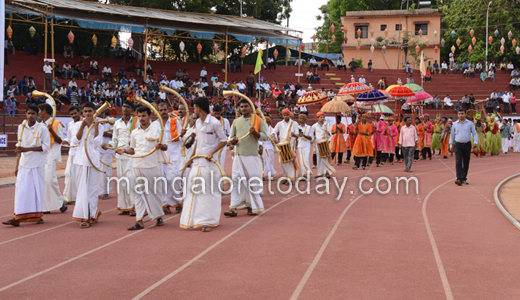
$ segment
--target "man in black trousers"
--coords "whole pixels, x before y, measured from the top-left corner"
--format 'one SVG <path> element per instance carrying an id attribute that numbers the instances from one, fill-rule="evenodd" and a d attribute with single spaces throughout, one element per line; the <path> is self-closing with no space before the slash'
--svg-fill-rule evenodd
<path id="1" fill-rule="evenodd" d="M 467 181 L 467 176 L 472 148 L 476 148 L 478 141 L 478 136 L 472 121 L 466 119 L 466 110 L 462 109 L 458 109 L 458 120 L 453 124 L 450 139 L 450 150 L 455 151 L 456 165 L 456 174 L 457 178 L 455 184 L 460 186 L 463 184 L 469 184 Z M 473 135 L 473 147 L 471 144 L 471 138 Z"/>

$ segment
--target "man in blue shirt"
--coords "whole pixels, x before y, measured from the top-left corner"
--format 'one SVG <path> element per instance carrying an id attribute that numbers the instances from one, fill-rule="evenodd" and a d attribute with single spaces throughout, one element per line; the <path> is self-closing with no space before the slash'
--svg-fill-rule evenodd
<path id="1" fill-rule="evenodd" d="M 432 73 L 440 74 L 441 72 L 440 67 L 439 69 L 439 65 L 437 61 L 438 60 L 435 60 L 433 66 L 434 69 Z"/>
<path id="2" fill-rule="evenodd" d="M 478 143 L 478 135 L 472 121 L 466 119 L 466 110 L 460 109 L 458 112 L 458 120 L 453 124 L 450 137 L 450 150 L 455 151 L 456 165 L 456 174 L 457 178 L 455 184 L 460 186 L 463 184 L 469 184 L 467 181 L 467 176 L 472 148 L 476 147 Z M 473 136 L 473 147 L 471 144 L 471 139 Z"/>

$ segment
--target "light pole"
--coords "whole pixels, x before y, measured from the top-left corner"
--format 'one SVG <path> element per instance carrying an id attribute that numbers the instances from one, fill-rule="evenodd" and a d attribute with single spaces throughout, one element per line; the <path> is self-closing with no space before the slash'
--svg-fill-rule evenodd
<path id="1" fill-rule="evenodd" d="M 488 72 L 488 34 L 489 36 L 488 29 L 489 29 L 488 26 L 489 13 L 489 9 L 492 5 L 493 3 L 494 2 L 490 1 L 487 8 L 486 23 L 486 38 L 485 36 L 486 42 L 486 72 Z"/>

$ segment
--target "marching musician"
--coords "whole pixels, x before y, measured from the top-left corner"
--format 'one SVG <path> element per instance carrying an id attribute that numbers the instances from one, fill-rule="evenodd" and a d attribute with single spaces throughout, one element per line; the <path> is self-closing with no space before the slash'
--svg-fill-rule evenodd
<path id="1" fill-rule="evenodd" d="M 112 132 L 108 132 L 112 126 L 112 125 L 108 123 L 102 123 L 101 126 L 103 130 L 102 134 L 103 138 L 102 144 L 100 147 L 100 160 L 99 167 L 103 172 L 100 178 L 100 197 L 101 195 L 103 200 L 108 199 L 110 193 L 112 189 L 110 182 L 112 181 L 106 181 L 112 177 L 112 159 L 114 154 L 114 150 L 101 146 L 109 143 L 112 139 Z M 108 118 L 108 110 L 104 110 L 100 115 L 100 119 Z"/>
<path id="2" fill-rule="evenodd" d="M 313 127 L 306 124 L 307 119 L 307 115 L 303 114 L 299 114 L 298 119 L 298 128 L 299 132 L 298 143 L 298 154 L 299 162 L 303 178 L 308 175 L 312 175 L 311 165 L 310 165 L 309 161 L 311 145 L 314 136 Z"/>
<path id="3" fill-rule="evenodd" d="M 315 138 L 316 143 L 317 165 L 318 173 L 316 177 L 321 177 L 325 176 L 329 178 L 333 175 L 336 171 L 329 161 L 330 159 L 330 155 L 327 157 L 322 157 L 318 144 L 321 140 L 326 142 L 325 146 L 329 148 L 329 140 L 331 135 L 328 129 L 328 125 L 325 121 L 325 114 L 321 111 L 317 113 L 318 122 L 313 125 L 313 130 Z"/>
<path id="4" fill-rule="evenodd" d="M 68 153 L 68 158 L 65 171 L 65 187 L 63 193 L 64 201 L 68 204 L 74 204 L 76 200 L 77 190 L 76 175 L 76 171 L 74 163 L 73 163 L 75 155 L 77 151 L 77 145 L 73 145 L 72 142 L 73 136 L 77 133 L 73 130 L 75 130 L 75 124 L 81 121 L 81 118 L 79 110 L 77 106 L 71 105 L 68 110 L 72 120 L 68 125 L 67 130 L 67 138 L 63 140 L 63 144 L 70 146 Z"/>
<path id="5" fill-rule="evenodd" d="M 265 181 L 267 177 L 270 178 L 277 174 L 277 173 L 274 167 L 274 147 L 272 141 L 268 139 L 263 142 L 262 153 L 263 160 L 264 164 L 263 174 L 263 178 Z M 272 119 L 268 116 L 265 117 L 267 123 L 265 129 L 267 135 L 272 136 L 274 129 L 271 125 Z"/>
<path id="6" fill-rule="evenodd" d="M 283 176 L 287 178 L 280 183 L 285 184 L 289 184 L 287 180 L 295 180 L 297 176 L 298 165 L 295 159 L 295 156 L 293 150 L 294 144 L 297 138 L 299 137 L 298 126 L 291 118 L 291 112 L 287 109 L 283 109 L 282 112 L 283 121 L 277 123 L 274 129 L 273 135 L 273 139 L 278 141 L 278 144 L 288 142 L 289 146 L 286 148 L 280 147 L 281 152 L 280 155 L 280 160 Z M 287 151 L 291 153 L 284 153 L 288 157 L 292 157 L 292 160 L 284 163 L 282 159 L 283 151 Z"/>

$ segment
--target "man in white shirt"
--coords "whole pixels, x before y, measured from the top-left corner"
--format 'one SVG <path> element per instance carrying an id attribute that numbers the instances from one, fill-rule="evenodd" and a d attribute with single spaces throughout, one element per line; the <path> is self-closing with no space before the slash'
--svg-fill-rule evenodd
<path id="1" fill-rule="evenodd" d="M 454 105 L 453 104 L 450 97 L 449 96 L 448 94 L 444 99 L 444 105 L 450 108 Z"/>
<path id="2" fill-rule="evenodd" d="M 510 114 L 510 100 L 511 94 L 510 96 L 509 92 L 506 92 L 502 97 L 502 99 L 504 107 L 504 113 L 506 114 Z"/>
<path id="3" fill-rule="evenodd" d="M 14 171 L 17 177 L 15 187 L 14 212 L 13 218 L 2 222 L 2 224 L 18 227 L 21 222 L 35 222 L 38 224 L 43 224 L 43 212 L 45 188 L 45 172 L 46 156 L 50 146 L 50 140 L 48 131 L 42 123 L 37 123 L 36 120 L 40 109 L 36 105 L 30 104 L 26 108 L 26 120 L 22 124 L 18 126 L 17 136 L 21 141 L 21 145 L 17 145 L 17 149 L 21 154 L 18 169 Z"/>
<path id="4" fill-rule="evenodd" d="M 366 77 L 365 79 L 363 75 L 361 75 L 359 79 L 359 82 L 362 83 L 366 84 Z"/>
<path id="5" fill-rule="evenodd" d="M 331 100 L 337 95 L 333 92 L 333 89 L 329 89 L 331 90 L 327 93 L 327 95 L 330 101 Z"/>
<path id="6" fill-rule="evenodd" d="M 76 202 L 73 213 L 73 220 L 80 221 L 80 228 L 89 228 L 91 224 L 97 222 L 101 213 L 98 209 L 98 197 L 99 177 L 102 174 L 93 167 L 89 160 L 85 151 L 85 143 L 87 143 L 88 153 L 91 160 L 96 163 L 99 162 L 100 157 L 99 148 L 102 142 L 102 137 L 103 129 L 96 119 L 94 121 L 95 105 L 90 102 L 85 102 L 82 108 L 84 117 L 83 121 L 75 124 L 75 128 L 76 134 L 73 138 L 72 144 L 79 144 L 78 149 L 74 158 L 74 163 L 76 168 L 77 190 Z M 92 124 L 94 126 L 85 142 L 85 137 L 88 129 Z"/>
<path id="7" fill-rule="evenodd" d="M 239 83 L 237 83 L 238 88 L 240 93 L 245 94 L 246 92 L 246 87 L 245 82 L 244 84 L 242 80 L 241 79 Z"/>
<path id="8" fill-rule="evenodd" d="M 165 92 L 161 90 L 160 90 L 158 94 L 159 98 L 161 102 L 166 101 L 166 92 Z"/>
<path id="9" fill-rule="evenodd" d="M 168 150 L 168 145 L 158 143 L 161 134 L 160 127 L 151 124 L 151 109 L 145 106 L 139 106 L 137 110 L 140 126 L 132 131 L 130 145 L 129 149 L 117 149 L 115 153 L 122 154 L 128 154 L 137 156 L 144 155 L 150 152 L 155 148 L 156 150 L 151 154 L 141 158 L 137 157 L 133 158 L 133 172 L 136 179 L 136 184 L 146 181 L 148 185 L 153 186 L 152 192 L 148 193 L 142 191 L 139 193 L 136 186 L 135 206 L 136 216 L 136 223 L 127 229 L 132 231 L 144 229 L 144 223 L 152 220 L 156 220 L 156 226 L 164 226 L 164 222 L 162 218 L 164 214 L 162 207 L 164 194 L 164 187 L 159 179 L 159 184 L 156 183 L 156 178 L 161 178 L 163 174 L 161 164 L 159 163 L 161 159 L 159 151 L 163 152 Z"/>
<path id="10" fill-rule="evenodd" d="M 261 142 L 263 147 L 262 152 L 263 160 L 264 164 L 263 175 L 262 174 L 264 181 L 268 178 L 273 178 L 277 173 L 274 167 L 274 148 L 273 144 L 269 138 L 265 141 Z M 269 116 L 265 116 L 266 124 L 265 130 L 267 135 L 271 136 L 274 130 L 272 126 L 271 127 L 272 120 Z"/>
<path id="11" fill-rule="evenodd" d="M 76 89 L 78 88 L 77 83 L 75 80 L 75 78 L 72 78 L 70 82 L 69 80 L 68 87 L 70 89 L 72 89 L 72 87 L 76 87 Z"/>
<path id="12" fill-rule="evenodd" d="M 207 81 L 201 81 L 200 86 L 200 87 L 204 92 L 204 93 L 206 96 L 209 92 L 209 85 Z"/>
<path id="13" fill-rule="evenodd" d="M 90 62 L 90 70 L 92 75 L 97 74 L 95 75 L 99 75 L 99 68 L 97 60 L 94 57 Z"/>
<path id="14" fill-rule="evenodd" d="M 203 82 L 207 82 L 207 72 L 205 68 L 206 67 L 202 67 L 202 69 L 200 73 L 201 81 Z"/>
<path id="15" fill-rule="evenodd" d="M 296 92 L 296 93 L 299 99 L 305 92 L 306 94 L 306 90 L 302 89 L 301 89 Z"/>
<path id="16" fill-rule="evenodd" d="M 110 68 L 108 64 L 103 68 L 102 73 L 105 77 L 111 77 L 111 78 L 113 77 L 111 68 Z"/>
<path id="17" fill-rule="evenodd" d="M 73 78 L 73 74 L 75 74 L 70 70 L 72 70 L 72 66 L 70 65 L 68 61 L 66 61 L 62 68 L 62 70 L 64 74 L 65 79 L 67 78 L 67 74 L 70 73 L 71 75 L 71 79 Z"/>
<path id="18" fill-rule="evenodd" d="M 178 91 L 178 84 L 176 79 L 172 79 L 169 83 L 169 86 L 170 88 L 175 90 Z"/>
<path id="19" fill-rule="evenodd" d="M 74 131 L 76 123 L 81 122 L 80 112 L 77 106 L 70 106 L 68 111 L 72 119 L 68 124 L 67 129 L 67 137 L 63 141 L 62 145 L 66 145 L 69 146 L 68 157 L 67 163 L 65 171 L 65 187 L 63 193 L 63 197 L 66 204 L 74 204 L 76 200 L 77 190 L 76 175 L 76 171 L 74 163 L 74 157 L 77 151 L 77 145 L 73 145 L 72 142 L 73 137 L 77 133 Z"/>
<path id="20" fill-rule="evenodd" d="M 162 207 L 165 214 L 171 214 L 171 208 L 176 208 L 178 214 L 182 209 L 182 199 L 180 195 L 181 189 L 181 185 L 180 178 L 182 166 L 180 165 L 181 159 L 181 147 L 183 142 L 183 138 L 186 132 L 182 127 L 181 123 L 178 119 L 169 116 L 168 107 L 166 103 L 162 102 L 158 106 L 159 113 L 164 125 L 163 141 L 162 143 L 167 145 L 167 150 L 171 160 L 171 164 L 163 164 L 162 169 L 163 175 L 166 179 L 167 183 L 167 191 L 163 198 Z M 160 127 L 159 119 L 158 119 L 151 124 Z"/>
<path id="21" fill-rule="evenodd" d="M 48 128 L 50 140 L 50 148 L 47 155 L 47 159 L 45 167 L 45 186 L 44 213 L 50 213 L 50 211 L 59 210 L 64 213 L 67 209 L 66 205 L 60 191 L 56 174 L 56 163 L 61 161 L 61 146 L 63 135 L 63 126 L 60 121 L 54 120 L 54 124 L 50 124 L 51 118 L 53 111 L 52 107 L 46 103 L 39 105 L 40 109 L 39 116 L 42 121 L 42 125 Z"/>
<path id="22" fill-rule="evenodd" d="M 44 89 L 51 90 L 55 89 L 54 88 L 52 85 L 53 80 L 53 76 L 52 74 L 53 70 L 52 67 L 47 60 L 45 60 L 43 68 L 44 73 L 45 77 L 45 85 Z"/>
<path id="23" fill-rule="evenodd" d="M 330 136 L 331 136 L 328 125 L 325 121 L 325 114 L 321 111 L 317 113 L 318 122 L 313 125 L 313 130 L 315 138 L 316 143 L 325 140 L 327 141 L 326 145 L 329 146 Z M 328 177 L 334 174 L 336 171 L 333 166 L 329 162 L 329 157 L 321 158 L 318 145 L 316 144 L 317 165 L 318 173 L 317 177 L 327 176 Z"/>
<path id="24" fill-rule="evenodd" d="M 317 71 L 318 65 L 316 60 L 315 57 L 312 57 L 310 61 L 310 68 L 314 70 L 315 71 Z"/>
<path id="25" fill-rule="evenodd" d="M 268 57 L 267 63 L 268 61 L 268 67 L 270 71 L 271 67 L 275 68 L 273 69 L 276 70 L 276 65 L 273 57 Z"/>
<path id="26" fill-rule="evenodd" d="M 292 151 L 294 143 L 299 136 L 298 126 L 290 117 L 291 112 L 287 109 L 283 109 L 282 112 L 283 121 L 278 122 L 275 127 L 273 133 L 273 139 L 279 143 L 288 143 L 290 151 Z M 294 154 L 294 159 L 291 161 L 282 163 L 282 156 L 280 156 L 280 161 L 284 177 L 287 177 L 280 183 L 285 184 L 289 184 L 287 180 L 295 180 L 297 177 L 297 171 L 295 167 L 295 161 L 296 157 Z"/>
<path id="27" fill-rule="evenodd" d="M 131 157 L 125 156 L 120 154 L 116 154 L 117 164 L 117 170 L 118 184 L 121 188 L 121 191 L 118 190 L 118 195 L 117 208 L 119 211 L 118 215 L 126 215 L 135 216 L 135 200 L 134 185 L 133 160 Z M 133 102 L 129 100 L 125 100 L 122 106 L 122 110 L 123 116 L 115 122 L 113 129 L 112 140 L 107 144 L 101 146 L 105 148 L 110 147 L 118 149 L 128 149 L 130 146 L 130 142 L 131 132 L 139 126 L 139 122 L 137 117 L 131 116 L 134 110 L 134 106 Z"/>
<path id="28" fill-rule="evenodd" d="M 200 118 L 195 122 L 197 140 L 194 155 L 207 155 L 207 159 L 201 158 L 197 159 L 192 162 L 185 189 L 186 194 L 180 221 L 180 227 L 185 229 L 202 227 L 203 232 L 211 231 L 211 227 L 218 227 L 221 211 L 221 194 L 220 189 L 221 177 L 218 167 L 210 161 L 211 158 L 218 159 L 217 152 L 227 144 L 227 137 L 222 128 L 222 124 L 210 114 L 209 105 L 209 100 L 204 97 L 199 97 L 193 101 L 195 114 Z"/>
<path id="29" fill-rule="evenodd" d="M 296 59 L 295 63 L 294 65 L 296 66 L 300 64 L 301 65 L 305 64 L 305 59 L 301 58 L 303 59 Z"/>
<path id="30" fill-rule="evenodd" d="M 102 123 L 101 126 L 103 130 L 102 137 L 103 135 L 102 145 L 101 144 L 99 149 L 100 153 L 100 162 L 99 167 L 103 172 L 100 177 L 100 181 L 99 188 L 100 186 L 99 196 L 102 196 L 102 200 L 106 200 L 111 192 L 112 188 L 110 178 L 112 178 L 112 162 L 114 154 L 114 150 L 106 148 L 101 146 L 109 143 L 112 139 L 112 134 L 110 128 L 113 126 L 108 123 Z M 107 118 L 108 116 L 108 110 L 106 110 L 100 114 L 100 119 Z M 118 93 L 118 91 L 114 91 L 114 93 Z"/>
<path id="31" fill-rule="evenodd" d="M 306 177 L 312 175 L 311 165 L 310 165 L 309 161 L 311 145 L 314 135 L 314 128 L 306 124 L 307 119 L 307 115 L 301 113 L 298 117 L 298 129 L 299 133 L 297 151 L 298 149 L 298 155 L 301 172 L 303 177 Z"/>
<path id="32" fill-rule="evenodd" d="M 449 71 L 447 63 L 444 60 L 441 65 L 442 72 L 445 74 L 449 74 Z"/>

